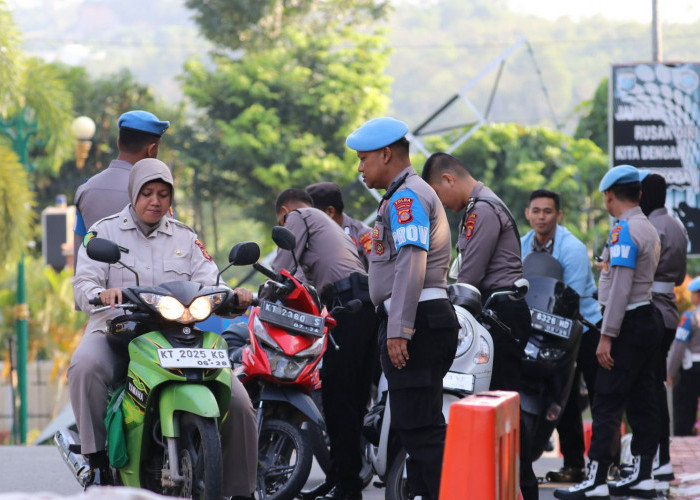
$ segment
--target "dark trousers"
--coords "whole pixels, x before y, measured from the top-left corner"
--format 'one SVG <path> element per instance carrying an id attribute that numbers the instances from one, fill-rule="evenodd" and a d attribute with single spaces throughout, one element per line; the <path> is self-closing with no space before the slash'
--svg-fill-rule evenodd
<path id="1" fill-rule="evenodd" d="M 386 316 L 380 313 L 379 341 L 382 365 L 388 383 L 391 415 L 391 426 L 410 457 L 407 466 L 409 488 L 413 494 L 438 500 L 446 427 L 442 411 L 442 381 L 453 361 L 456 351 L 459 326 L 453 307 L 447 299 L 419 302 L 414 326 L 415 332 L 408 344 L 409 359 L 404 368 L 399 370 L 394 367 L 389 358 L 386 343 Z"/>
<path id="2" fill-rule="evenodd" d="M 562 416 L 556 427 L 559 435 L 560 445 L 565 467 L 585 468 L 585 448 L 582 415 L 584 408 L 579 389 L 581 375 L 587 386 L 589 403 L 592 408 L 595 391 L 595 382 L 598 366 L 596 351 L 600 337 L 598 329 L 590 329 L 583 334 L 579 350 L 575 375 L 570 394 Z"/>
<path id="3" fill-rule="evenodd" d="M 531 330 L 531 315 L 525 300 L 513 301 L 506 297 L 501 297 L 492 302 L 490 307 L 504 324 L 510 328 L 510 335 L 491 331 L 494 343 L 494 357 L 492 378 L 490 386 L 491 390 L 521 391 L 522 371 L 521 365 L 522 351 L 529 338 Z M 522 412 L 521 411 L 520 426 L 521 431 L 520 450 L 520 488 L 525 500 L 538 500 L 538 482 L 532 466 L 532 442 L 533 436 L 524 431 L 530 427 L 524 425 Z"/>
<path id="4" fill-rule="evenodd" d="M 332 336 L 339 347 L 337 351 L 330 342 L 324 355 L 321 371 L 322 389 L 322 399 L 330 445 L 331 471 L 327 480 L 336 484 L 344 491 L 362 491 L 362 485 L 359 476 L 362 465 L 362 455 L 361 436 L 363 420 L 369 399 L 374 367 L 378 356 L 377 339 L 378 318 L 371 302 L 364 302 L 362 309 L 355 313 L 344 312 L 336 314 L 337 325 L 332 331 Z"/>
<path id="5" fill-rule="evenodd" d="M 700 362 L 695 362 L 690 369 L 681 371 L 680 379 L 674 388 L 674 435 L 681 436 L 692 436 L 698 413 L 698 399 L 700 396 Z"/>
<path id="6" fill-rule="evenodd" d="M 660 347 L 656 351 L 655 380 L 654 391 L 659 412 L 659 464 L 662 465 L 669 462 L 670 458 L 670 418 L 668 408 L 667 392 L 665 384 L 666 378 L 666 361 L 669 350 L 675 336 L 675 329 L 664 329 Z"/>
<path id="7" fill-rule="evenodd" d="M 622 415 L 625 410 L 633 432 L 632 447 L 632 455 L 651 456 L 655 454 L 659 439 L 659 420 L 656 399 L 653 395 L 655 376 L 654 372 L 656 351 L 659 347 L 663 325 L 660 313 L 653 305 L 646 305 L 627 312 L 624 317 L 619 336 L 612 339 L 611 354 L 615 364 L 610 371 L 599 366 L 596 380 L 593 407 L 593 431 L 589 455 L 590 459 L 598 461 L 605 467 L 612 463 L 614 455 L 619 447 L 619 432 Z"/>

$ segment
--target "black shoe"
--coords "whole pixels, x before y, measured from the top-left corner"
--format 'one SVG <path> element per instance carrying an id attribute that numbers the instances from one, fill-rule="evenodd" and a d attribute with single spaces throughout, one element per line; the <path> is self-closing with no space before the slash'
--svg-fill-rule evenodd
<path id="1" fill-rule="evenodd" d="M 335 486 L 326 496 L 320 496 L 315 500 L 362 500 L 362 494 L 361 490 L 353 490 L 345 489 Z"/>
<path id="2" fill-rule="evenodd" d="M 568 467 L 564 466 L 557 471 L 551 471 L 547 472 L 546 477 L 547 481 L 551 482 L 566 483 L 578 483 L 583 481 L 586 476 L 586 472 L 584 468 Z"/>
<path id="3" fill-rule="evenodd" d="M 652 463 L 653 457 L 647 456 L 635 456 L 633 460 L 633 469 L 631 474 L 621 480 L 609 485 L 609 490 L 612 495 L 625 497 L 632 496 L 642 498 L 656 498 L 656 492 L 655 482 L 652 476 Z"/>
<path id="4" fill-rule="evenodd" d="M 605 481 L 607 472 L 599 471 L 599 464 L 595 461 L 591 461 L 588 465 L 588 471 L 585 480 L 566 489 L 561 488 L 554 491 L 554 497 L 558 499 L 577 500 L 591 499 L 609 500 L 610 496 L 608 486 Z"/>
<path id="5" fill-rule="evenodd" d="M 303 500 L 314 500 L 318 497 L 323 496 L 327 494 L 332 490 L 335 485 L 334 482 L 325 481 L 309 490 L 303 490 L 298 494 L 298 498 L 300 498 Z"/>

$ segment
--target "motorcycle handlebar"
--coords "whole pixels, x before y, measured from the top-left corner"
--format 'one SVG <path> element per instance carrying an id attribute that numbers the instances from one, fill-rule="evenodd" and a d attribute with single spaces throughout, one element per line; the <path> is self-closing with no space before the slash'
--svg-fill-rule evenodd
<path id="1" fill-rule="evenodd" d="M 88 303 L 91 305 L 102 305 L 102 302 L 99 296 L 99 295 L 91 299 L 89 299 Z"/>
<path id="2" fill-rule="evenodd" d="M 278 276 L 271 270 L 267 268 L 259 263 L 255 262 L 252 266 L 254 269 L 263 274 L 267 277 L 273 280 L 277 280 Z"/>

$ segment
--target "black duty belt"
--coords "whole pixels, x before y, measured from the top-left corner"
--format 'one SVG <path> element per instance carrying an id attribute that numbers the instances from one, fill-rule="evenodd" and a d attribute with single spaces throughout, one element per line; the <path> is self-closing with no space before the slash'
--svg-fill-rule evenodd
<path id="1" fill-rule="evenodd" d="M 344 305 L 348 300 L 358 299 L 366 302 L 370 302 L 368 279 L 367 275 L 355 272 L 344 278 L 325 286 L 321 293 L 320 297 L 322 301 L 327 307 L 331 307 L 335 305 Z"/>

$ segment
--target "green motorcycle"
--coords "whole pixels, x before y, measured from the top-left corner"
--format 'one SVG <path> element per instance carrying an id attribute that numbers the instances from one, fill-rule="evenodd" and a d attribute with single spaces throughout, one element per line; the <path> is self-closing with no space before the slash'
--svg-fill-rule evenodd
<path id="1" fill-rule="evenodd" d="M 222 481 L 222 453 L 218 428 L 228 409 L 231 391 L 231 371 L 226 342 L 216 333 L 197 330 L 194 325 L 215 313 L 224 315 L 237 305 L 237 298 L 227 286 L 203 286 L 189 281 L 171 282 L 152 287 L 137 286 L 122 289 L 124 314 L 109 321 L 107 336 L 113 349 L 127 349 L 129 357 L 128 373 L 123 385 L 113 391 L 106 418 L 109 458 L 117 484 L 148 489 L 163 495 L 220 500 Z M 91 472 L 86 459 L 80 453 L 80 446 L 76 433 L 64 427 L 53 437 L 64 459 L 83 486 L 88 482 Z M 90 259 L 112 264 L 120 261 L 120 248 L 111 241 L 93 237 L 86 249 Z M 259 247 L 254 242 L 238 243 L 232 250 L 226 269 L 232 265 L 250 265 L 259 259 Z M 100 304 L 98 297 L 90 302 Z"/>

